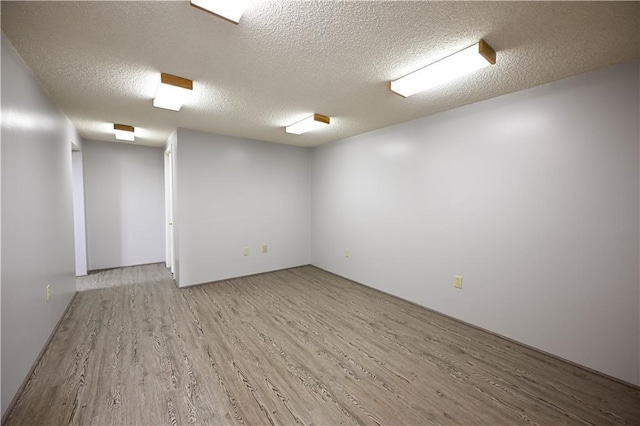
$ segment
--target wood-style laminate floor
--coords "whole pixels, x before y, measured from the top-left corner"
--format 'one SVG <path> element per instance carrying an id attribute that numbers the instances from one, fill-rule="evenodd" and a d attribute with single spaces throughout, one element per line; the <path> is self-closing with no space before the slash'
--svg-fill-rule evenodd
<path id="1" fill-rule="evenodd" d="M 348 424 L 421 425 L 430 424 L 501 425 L 524 424 L 640 424 L 640 391 L 523 347 L 406 302 L 354 283 L 310 266 L 177 290 L 167 272 L 162 279 L 149 280 L 139 277 L 143 283 L 79 292 L 8 419 L 6 425 L 118 424 L 152 424 L 306 424 L 327 425 Z"/>
<path id="2" fill-rule="evenodd" d="M 166 267 L 164 263 L 156 263 L 120 268 L 106 269 L 98 271 L 93 271 L 85 276 L 76 277 L 76 289 L 80 291 L 136 284 L 157 283 L 172 280 L 171 275 Z"/>

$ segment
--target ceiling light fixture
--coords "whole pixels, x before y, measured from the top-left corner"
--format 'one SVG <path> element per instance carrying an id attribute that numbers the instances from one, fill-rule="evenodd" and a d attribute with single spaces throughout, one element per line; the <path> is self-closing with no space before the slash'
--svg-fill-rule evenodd
<path id="1" fill-rule="evenodd" d="M 135 141 L 134 131 L 134 127 L 132 126 L 120 124 L 115 124 L 113 125 L 115 137 L 118 140 L 131 141 Z"/>
<path id="2" fill-rule="evenodd" d="M 450 81 L 496 63 L 496 52 L 483 40 L 480 41 L 466 48 L 396 80 L 390 82 L 390 90 L 404 97 L 408 97 L 436 86 Z"/>
<path id="3" fill-rule="evenodd" d="M 314 130 L 322 128 L 326 125 L 330 124 L 330 117 L 325 116 L 320 114 L 314 114 L 306 118 L 289 126 L 285 127 L 285 132 L 298 135 Z"/>
<path id="4" fill-rule="evenodd" d="M 247 7 L 248 0 L 191 0 L 191 5 L 214 14 L 233 23 L 238 24 L 242 15 Z"/>
<path id="5" fill-rule="evenodd" d="M 188 99 L 192 92 L 193 88 L 193 81 L 187 79 L 169 74 L 161 73 L 161 80 L 159 85 L 153 102 L 153 106 L 176 111 L 180 110 L 184 102 Z"/>

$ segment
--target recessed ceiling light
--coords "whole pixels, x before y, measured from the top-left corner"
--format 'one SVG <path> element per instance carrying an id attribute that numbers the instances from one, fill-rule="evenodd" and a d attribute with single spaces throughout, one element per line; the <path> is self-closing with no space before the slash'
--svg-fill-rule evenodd
<path id="1" fill-rule="evenodd" d="M 134 127 L 132 126 L 120 124 L 115 124 L 113 125 L 115 137 L 118 140 L 133 141 L 135 140 L 134 131 Z"/>
<path id="2" fill-rule="evenodd" d="M 248 4 L 248 0 L 191 0 L 191 5 L 205 10 L 232 22 L 237 25 Z"/>
<path id="3" fill-rule="evenodd" d="M 314 114 L 306 118 L 289 126 L 285 127 L 285 131 L 288 133 L 299 135 L 310 131 L 322 128 L 330 123 L 330 117 L 325 116 L 320 114 Z"/>
<path id="4" fill-rule="evenodd" d="M 161 73 L 161 80 L 156 93 L 153 103 L 155 107 L 178 111 L 180 110 L 184 102 L 188 99 L 192 92 L 193 88 L 193 81 L 187 79 L 169 74 Z"/>
<path id="5" fill-rule="evenodd" d="M 396 80 L 390 82 L 390 90 L 396 92 L 402 96 L 407 97 L 468 74 L 485 67 L 492 65 L 496 63 L 496 53 L 485 41 L 481 40 L 477 43 Z"/>

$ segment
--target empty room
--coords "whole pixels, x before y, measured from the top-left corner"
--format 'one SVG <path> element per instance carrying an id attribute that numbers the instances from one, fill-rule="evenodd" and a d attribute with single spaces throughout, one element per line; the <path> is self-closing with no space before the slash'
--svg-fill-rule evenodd
<path id="1" fill-rule="evenodd" d="M 640 2 L 544 2 L 304 0 L 2 1 L 1 6 L 1 425 L 277 425 L 516 425 L 640 425 Z"/>

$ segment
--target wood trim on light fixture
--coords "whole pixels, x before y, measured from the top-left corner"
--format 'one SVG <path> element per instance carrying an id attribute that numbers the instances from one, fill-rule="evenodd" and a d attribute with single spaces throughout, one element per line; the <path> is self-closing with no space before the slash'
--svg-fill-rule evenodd
<path id="1" fill-rule="evenodd" d="M 389 81 L 389 89 L 394 92 L 405 98 L 448 82 L 492 65 L 496 64 L 496 52 L 484 40 L 480 40 L 456 52 L 442 58 L 395 80 Z"/>
<path id="2" fill-rule="evenodd" d="M 323 128 L 329 125 L 331 121 L 330 117 L 317 113 L 313 113 L 312 115 L 305 117 L 305 118 L 285 127 L 285 132 L 291 134 L 300 135 L 305 133 Z"/>
<path id="3" fill-rule="evenodd" d="M 118 124 L 114 124 L 114 130 L 126 131 L 130 132 L 134 132 L 134 127 L 129 125 Z"/>
<path id="4" fill-rule="evenodd" d="M 487 61 L 493 65 L 496 63 L 496 53 L 494 49 L 483 40 L 481 39 L 479 42 L 479 52 Z"/>
<path id="5" fill-rule="evenodd" d="M 193 81 L 188 79 L 173 75 L 164 73 L 161 73 L 161 83 L 175 86 L 190 90 L 193 90 Z"/>
<path id="6" fill-rule="evenodd" d="M 314 114 L 314 121 L 322 122 L 328 124 L 330 124 L 330 117 L 315 113 Z"/>

